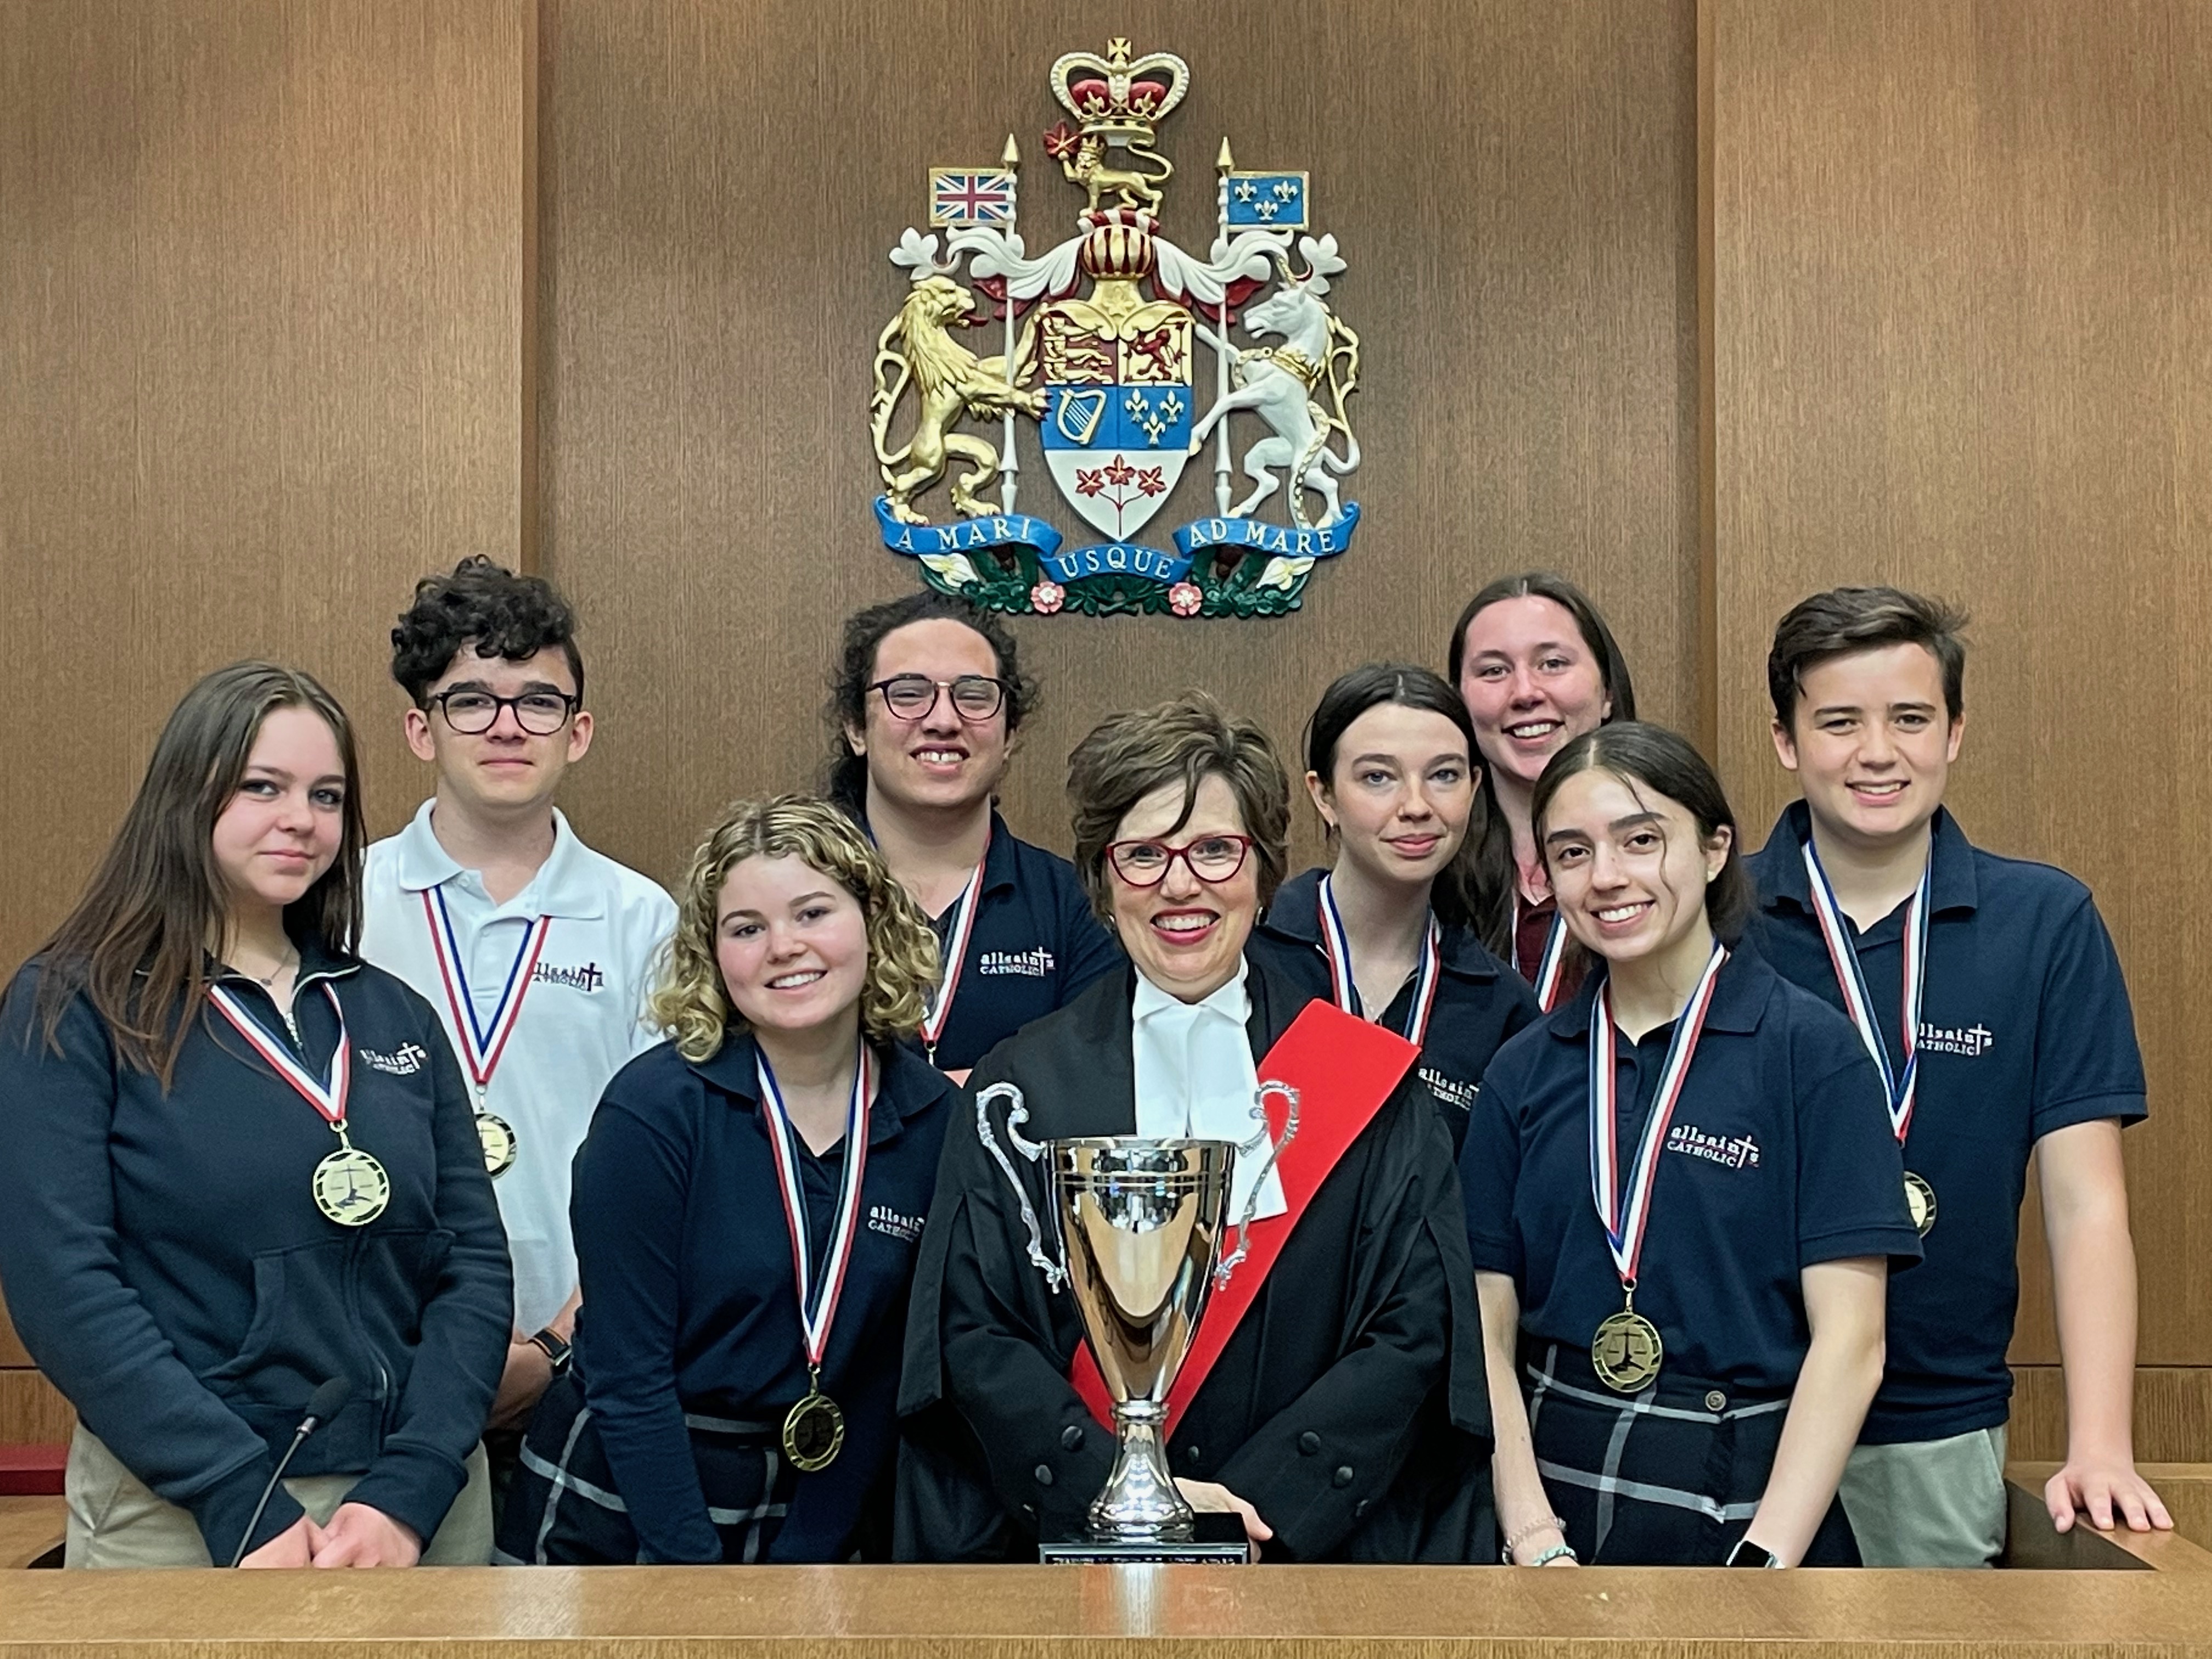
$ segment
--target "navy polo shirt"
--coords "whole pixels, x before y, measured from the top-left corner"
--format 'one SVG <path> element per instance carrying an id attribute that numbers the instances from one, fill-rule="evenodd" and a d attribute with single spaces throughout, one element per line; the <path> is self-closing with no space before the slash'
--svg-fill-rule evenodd
<path id="1" fill-rule="evenodd" d="M 1933 819 L 1931 890 L 1916 1103 L 1902 1161 L 1936 1193 L 1937 1221 L 1925 1242 L 1926 1267 L 1892 1285 L 1885 1378 L 1862 1437 L 1867 1443 L 1921 1443 L 2005 1422 L 2013 1382 L 2006 1358 L 2018 1306 L 2017 1233 L 2027 1163 L 2035 1142 L 2056 1128 L 2107 1118 L 2130 1123 L 2146 1116 L 2145 1082 L 2129 999 L 2117 954 L 2086 886 L 2051 866 L 2001 857 L 1973 847 L 1946 810 Z M 1778 971 L 1840 1010 L 1843 998 L 1814 912 L 1801 848 L 1811 826 L 1802 801 L 1788 807 L 1750 867 L 1758 884 L 1758 903 L 1747 938 Z M 1856 938 L 1858 957 L 1892 1066 L 1900 1066 L 1905 903 Z"/>
<path id="2" fill-rule="evenodd" d="M 633 1060 L 611 1080 L 574 1162 L 571 1205 L 583 1294 L 574 1364 L 645 1558 L 659 1562 L 720 1562 L 723 1556 L 692 1455 L 685 1414 L 776 1424 L 808 1389 L 792 1250 L 771 1143 L 760 1115 L 755 1045 L 734 1032 L 711 1060 L 690 1063 L 665 1042 Z M 901 1048 L 888 1052 L 872 1109 L 860 1224 L 824 1359 L 820 1386 L 845 1413 L 846 1443 L 828 1470 L 802 1476 L 777 1547 L 778 1559 L 818 1559 L 831 1555 L 855 1528 L 872 1486 L 889 1471 L 896 1443 L 896 1398 L 914 1262 L 957 1090 L 918 1056 Z M 842 1141 L 819 1158 L 800 1144 L 799 1158 L 814 1261 L 824 1260 L 848 1150 Z"/>
<path id="3" fill-rule="evenodd" d="M 1463 1143 L 1470 1111 L 1488 1063 L 1505 1039 L 1540 1017 L 1534 996 L 1523 981 L 1489 952 L 1469 930 L 1455 925 L 1441 929 L 1439 982 L 1416 1073 L 1451 1136 L 1455 1155 Z M 1289 880 L 1278 891 L 1255 938 L 1261 948 L 1312 995 L 1328 1000 L 1334 994 L 1319 918 L 1319 882 L 1325 872 L 1316 867 Z M 1402 1035 L 1411 1018 L 1418 974 L 1400 989 L 1378 1023 Z"/>
<path id="4" fill-rule="evenodd" d="M 1845 1019 L 1781 978 L 1754 953 L 1736 951 L 1719 973 L 1707 1021 L 1659 1158 L 1634 1306 L 1660 1328 L 1669 1370 L 1769 1397 L 1793 1389 L 1810 1340 L 1799 1279 L 1803 1267 L 1834 1260 L 1888 1255 L 1893 1269 L 1919 1257 L 1875 1067 Z M 1460 1164 L 1474 1267 L 1514 1277 L 1525 1336 L 1587 1351 L 1599 1322 L 1623 1308 L 1622 1288 L 1592 1199 L 1588 1109 L 1588 1032 L 1599 975 L 1575 999 L 1506 1043 L 1488 1068 Z M 1623 1176 L 1650 1109 L 1674 1029 L 1672 1023 L 1616 1047 Z"/>
<path id="5" fill-rule="evenodd" d="M 1115 939 L 1097 918 L 1072 864 L 1056 854 L 1015 837 L 994 811 L 977 910 L 947 1022 L 933 1058 L 945 1071 L 970 1069 L 988 1051 L 1033 1020 L 1063 1006 L 1099 975 L 1123 965 L 1126 959 Z M 953 906 L 934 921 L 941 948 L 949 942 Z"/>

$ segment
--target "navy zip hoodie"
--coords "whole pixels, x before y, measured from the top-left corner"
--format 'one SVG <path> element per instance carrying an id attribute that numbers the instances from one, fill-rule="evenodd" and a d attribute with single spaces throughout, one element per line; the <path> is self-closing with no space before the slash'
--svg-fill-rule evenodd
<path id="1" fill-rule="evenodd" d="M 506 1244 L 464 1084 L 433 1010 L 391 974 L 303 944 L 293 1035 L 263 987 L 235 974 L 222 977 L 268 1034 L 320 1079 L 340 1036 L 335 992 L 351 1054 L 349 1134 L 391 1177 L 388 1206 L 365 1227 L 334 1224 L 313 1203 L 311 1172 L 339 1143 L 323 1117 L 210 1006 L 193 1015 L 170 1089 L 121 1060 L 104 1022 L 82 994 L 64 1012 L 54 1054 L 33 1009 L 40 963 L 21 969 L 0 1006 L 0 1284 L 24 1346 L 94 1434 L 155 1493 L 191 1513 L 216 1562 L 262 1545 L 296 1522 L 302 1510 L 280 1486 L 248 1539 L 249 1516 L 316 1387 L 341 1374 L 353 1384 L 350 1401 L 301 1446 L 287 1475 L 360 1474 L 349 1498 L 378 1509 L 428 1541 L 462 1487 L 505 1361 L 513 1301 Z"/>

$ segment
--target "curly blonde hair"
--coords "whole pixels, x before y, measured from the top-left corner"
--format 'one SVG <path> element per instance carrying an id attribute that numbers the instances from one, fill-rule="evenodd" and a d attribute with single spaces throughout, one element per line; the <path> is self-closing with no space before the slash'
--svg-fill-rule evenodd
<path id="1" fill-rule="evenodd" d="M 679 899 L 678 917 L 647 1006 L 652 1018 L 689 1060 L 703 1061 L 718 1053 L 730 1031 L 746 1029 L 726 988 L 714 951 L 718 902 L 729 872 L 746 858 L 793 856 L 841 884 L 860 902 L 865 916 L 869 971 L 859 1006 L 863 1031 L 870 1040 L 886 1044 L 917 1030 L 941 972 L 937 939 L 925 916 L 851 819 L 825 800 L 789 793 L 732 805 L 692 857 Z"/>

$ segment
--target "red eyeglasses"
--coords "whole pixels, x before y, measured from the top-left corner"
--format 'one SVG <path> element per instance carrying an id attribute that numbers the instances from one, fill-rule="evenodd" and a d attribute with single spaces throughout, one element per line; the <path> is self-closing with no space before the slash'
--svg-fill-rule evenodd
<path id="1" fill-rule="evenodd" d="M 1116 874 L 1129 886 L 1149 889 L 1163 883 L 1172 863 L 1180 858 L 1199 881 L 1215 884 L 1232 879 L 1240 871 L 1254 843 L 1250 837 L 1235 835 L 1207 835 L 1176 847 L 1152 840 L 1132 840 L 1112 842 L 1106 849 L 1106 857 Z"/>

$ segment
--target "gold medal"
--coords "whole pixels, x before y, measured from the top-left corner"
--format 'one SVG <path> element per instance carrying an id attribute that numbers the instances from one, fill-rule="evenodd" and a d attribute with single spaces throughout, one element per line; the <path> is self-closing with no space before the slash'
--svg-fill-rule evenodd
<path id="1" fill-rule="evenodd" d="M 391 1187 L 386 1171 L 375 1158 L 347 1144 L 319 1161 L 313 1174 L 313 1195 L 319 1208 L 330 1220 L 345 1226 L 362 1226 L 374 1221 L 387 1206 Z"/>
<path id="2" fill-rule="evenodd" d="M 1937 1218 L 1937 1200 L 1931 1185 L 1918 1175 L 1908 1170 L 1904 1175 L 1905 1194 L 1911 1221 L 1918 1235 L 1923 1239 L 1930 1234 Z"/>
<path id="3" fill-rule="evenodd" d="M 1639 1392 L 1658 1376 L 1663 1358 L 1663 1342 L 1656 1326 L 1630 1307 L 1607 1317 L 1597 1328 L 1591 1343 L 1591 1361 L 1597 1376 L 1608 1387 L 1625 1395 Z"/>
<path id="4" fill-rule="evenodd" d="M 209 988 L 209 1000 L 283 1079 L 313 1106 L 337 1138 L 340 1148 L 319 1161 L 311 1176 L 311 1192 L 316 1206 L 327 1218 L 343 1226 L 363 1226 L 381 1216 L 390 1200 L 390 1180 L 385 1169 L 374 1156 L 354 1147 L 349 1139 L 347 1113 L 351 1073 L 343 1008 L 334 988 L 326 982 L 322 987 L 337 1021 L 337 1035 L 324 1079 L 313 1077 L 280 1040 L 264 1030 L 228 989 L 220 984 Z"/>
<path id="5" fill-rule="evenodd" d="M 846 1162 L 828 1255 L 817 1273 L 808 1237 L 805 1203 L 797 1164 L 798 1140 L 765 1052 L 755 1051 L 763 1121 L 777 1155 L 775 1169 L 793 1246 L 800 1333 L 809 1381 L 807 1393 L 789 1409 L 781 1425 L 781 1444 L 787 1461 L 800 1473 L 819 1472 L 836 1460 L 846 1434 L 842 1408 L 820 1389 L 821 1369 L 856 1234 L 867 1149 L 868 1106 L 872 1096 L 872 1064 L 865 1037 L 859 1044 L 844 1139 Z"/>
<path id="6" fill-rule="evenodd" d="M 498 1115 L 481 1108 L 475 1113 L 475 1122 L 488 1174 L 495 1179 L 507 1172 L 514 1164 L 518 1149 L 517 1137 L 510 1126 Z"/>
<path id="7" fill-rule="evenodd" d="M 1589 1098 L 1593 1197 L 1624 1295 L 1624 1310 L 1601 1321 L 1589 1346 L 1592 1368 L 1605 1385 L 1619 1393 L 1637 1394 L 1652 1383 L 1662 1367 L 1663 1343 L 1657 1326 L 1633 1309 L 1638 1273 L 1658 1174 L 1659 1151 L 1684 1090 L 1729 951 L 1716 941 L 1698 981 L 1678 1015 L 1632 1162 L 1624 1170 L 1618 1146 L 1617 1053 L 1611 983 L 1601 983 L 1590 1011 Z"/>
<path id="8" fill-rule="evenodd" d="M 809 1393 L 791 1407 L 781 1425 L 781 1440 L 786 1457 L 801 1473 L 816 1473 L 831 1465 L 840 1452 L 845 1435 L 845 1423 L 842 1409 L 818 1389 L 818 1372 L 811 1369 Z"/>

